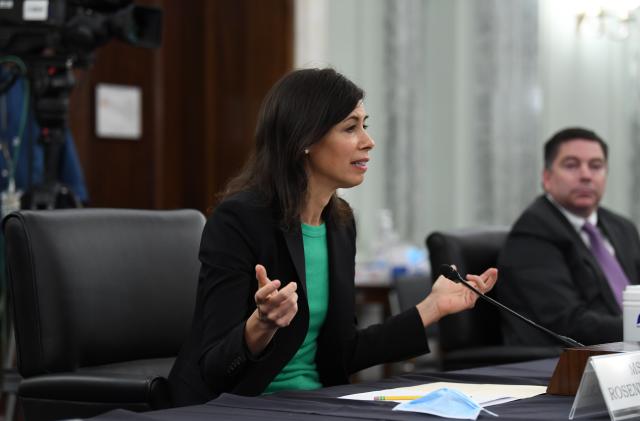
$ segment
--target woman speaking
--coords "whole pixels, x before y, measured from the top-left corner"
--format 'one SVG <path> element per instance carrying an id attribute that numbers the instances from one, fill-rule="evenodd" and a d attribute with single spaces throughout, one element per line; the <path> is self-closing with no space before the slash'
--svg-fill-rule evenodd
<path id="1" fill-rule="evenodd" d="M 429 351 L 424 328 L 446 315 L 472 307 L 477 297 L 467 289 L 441 277 L 434 283 L 431 293 L 413 308 L 390 318 L 384 322 L 361 329 L 355 324 L 354 303 L 354 274 L 356 247 L 356 232 L 352 209 L 336 193 L 338 188 L 350 188 L 362 184 L 375 143 L 367 132 L 367 116 L 363 102 L 364 92 L 344 76 L 331 69 L 305 69 L 289 73 L 273 86 L 262 104 L 255 136 L 255 150 L 242 172 L 229 183 L 221 201 L 208 220 L 203 233 L 199 256 L 201 263 L 195 313 L 191 331 L 176 361 L 169 378 L 176 406 L 204 403 L 225 392 L 243 395 L 256 395 L 284 390 L 311 389 L 347 383 L 349 374 L 377 364 L 410 358 Z M 469 275 L 467 279 L 483 292 L 490 290 L 496 281 L 498 271 L 489 269 L 481 275 Z"/>

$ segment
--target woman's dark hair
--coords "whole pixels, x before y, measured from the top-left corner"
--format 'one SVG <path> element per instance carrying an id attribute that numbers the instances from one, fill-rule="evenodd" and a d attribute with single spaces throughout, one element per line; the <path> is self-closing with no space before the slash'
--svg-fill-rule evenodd
<path id="1" fill-rule="evenodd" d="M 308 178 L 305 165 L 306 161 L 305 149 L 322 139 L 332 127 L 346 118 L 364 97 L 364 91 L 334 69 L 304 69 L 291 72 L 280 79 L 270 90 L 262 103 L 257 124 L 255 138 L 256 142 L 254 151 L 240 174 L 229 182 L 225 191 L 223 197 L 242 191 L 249 190 L 260 192 L 265 201 L 277 203 L 281 213 L 281 222 L 288 227 L 297 226 L 307 190 Z M 324 210 L 343 222 L 352 213 L 348 205 L 334 195 Z"/>

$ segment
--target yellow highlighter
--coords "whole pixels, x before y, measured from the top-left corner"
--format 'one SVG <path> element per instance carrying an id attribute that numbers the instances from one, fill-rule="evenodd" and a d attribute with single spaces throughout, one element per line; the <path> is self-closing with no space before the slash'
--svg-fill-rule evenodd
<path id="1" fill-rule="evenodd" d="M 395 396 L 375 396 L 372 400 L 379 401 L 386 401 L 405 400 L 413 400 L 423 397 L 419 395 L 414 396 L 410 395 L 397 395 Z"/>

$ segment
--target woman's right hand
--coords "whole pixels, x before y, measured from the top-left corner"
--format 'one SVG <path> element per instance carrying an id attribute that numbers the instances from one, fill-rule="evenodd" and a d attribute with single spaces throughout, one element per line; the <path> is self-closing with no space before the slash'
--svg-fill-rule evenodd
<path id="1" fill-rule="evenodd" d="M 279 291 L 280 281 L 276 280 L 271 281 L 267 276 L 266 270 L 263 265 L 258 264 L 255 268 L 256 276 L 258 283 L 258 289 L 254 297 L 256 305 L 256 317 L 262 322 L 275 328 L 285 327 L 289 325 L 291 321 L 296 314 L 298 309 L 297 302 L 298 298 L 297 291 L 297 283 L 291 282 Z"/>
<path id="2" fill-rule="evenodd" d="M 270 280 L 267 275 L 266 270 L 262 265 L 258 264 L 255 268 L 256 278 L 258 282 L 258 289 L 254 296 L 256 308 L 245 324 L 245 341 L 250 352 L 254 355 L 260 354 L 267 346 L 278 328 L 287 327 L 298 312 L 297 302 L 298 298 L 297 291 L 297 283 L 291 282 L 283 288 L 279 289 L 281 284 L 279 280 Z"/>

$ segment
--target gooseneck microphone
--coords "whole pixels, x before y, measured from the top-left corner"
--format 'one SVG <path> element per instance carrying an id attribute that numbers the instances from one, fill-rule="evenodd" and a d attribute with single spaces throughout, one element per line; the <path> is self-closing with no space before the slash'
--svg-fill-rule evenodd
<path id="1" fill-rule="evenodd" d="M 456 283 L 461 283 L 475 293 L 481 298 L 525 322 L 530 325 L 544 332 L 557 340 L 570 347 L 582 347 L 584 345 L 573 339 L 554 332 L 532 321 L 488 296 L 487 296 L 475 288 L 467 281 L 462 277 L 456 269 L 449 265 L 443 264 L 441 267 L 441 274 L 448 279 Z"/>

